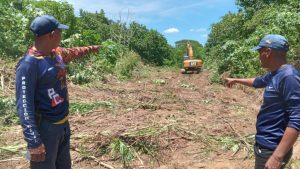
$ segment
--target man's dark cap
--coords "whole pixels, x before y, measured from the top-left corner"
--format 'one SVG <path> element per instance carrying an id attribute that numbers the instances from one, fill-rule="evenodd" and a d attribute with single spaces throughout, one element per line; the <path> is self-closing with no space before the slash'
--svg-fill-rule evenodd
<path id="1" fill-rule="evenodd" d="M 289 49 L 289 44 L 286 38 L 281 35 L 275 34 L 269 34 L 263 37 L 263 38 L 258 45 L 251 50 L 260 50 L 262 48 L 270 48 L 278 50 L 285 51 L 287 52 Z"/>
<path id="2" fill-rule="evenodd" d="M 42 15 L 37 17 L 32 21 L 32 22 L 30 26 L 30 30 L 34 33 L 34 35 L 38 37 L 44 35 L 53 31 L 56 29 L 68 29 L 69 27 L 69 26 L 59 23 L 53 16 L 47 15 Z"/>

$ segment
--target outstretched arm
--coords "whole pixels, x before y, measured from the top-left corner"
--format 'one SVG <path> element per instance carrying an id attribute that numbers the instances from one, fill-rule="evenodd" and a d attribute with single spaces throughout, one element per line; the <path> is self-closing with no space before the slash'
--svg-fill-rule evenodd
<path id="1" fill-rule="evenodd" d="M 63 59 L 64 63 L 67 63 L 73 60 L 80 58 L 85 55 L 92 53 L 97 53 L 99 50 L 100 46 L 88 46 L 86 47 L 65 48 L 60 48 L 60 47 L 56 49 L 56 52 L 60 54 L 62 54 L 61 55 Z"/>
<path id="2" fill-rule="evenodd" d="M 253 87 L 253 85 L 255 78 L 237 79 L 239 78 L 224 78 L 224 79 L 226 83 L 225 82 L 226 87 L 231 88 L 234 84 L 238 83 L 246 86 Z"/>

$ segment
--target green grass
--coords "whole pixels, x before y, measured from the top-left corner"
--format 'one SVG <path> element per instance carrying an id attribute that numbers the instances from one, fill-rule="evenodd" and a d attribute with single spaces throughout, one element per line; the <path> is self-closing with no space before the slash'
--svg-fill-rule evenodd
<path id="1" fill-rule="evenodd" d="M 123 163 L 124 166 L 128 166 L 129 162 L 133 160 L 135 158 L 134 151 L 133 147 L 127 144 L 126 142 L 119 138 L 114 138 L 116 139 L 113 139 L 110 145 L 111 153 L 115 158 L 120 158 Z"/>
<path id="2" fill-rule="evenodd" d="M 80 145 L 78 149 L 80 150 L 78 151 L 81 158 L 84 159 L 88 159 L 92 154 L 92 152 L 91 152 L 86 148 L 82 145 Z"/>
<path id="3" fill-rule="evenodd" d="M 156 79 L 152 81 L 154 84 L 159 85 L 165 85 L 166 83 L 166 81 L 162 79 Z"/>
<path id="4" fill-rule="evenodd" d="M 247 116 L 248 114 L 246 107 L 238 104 L 233 104 L 229 106 L 229 110 L 239 117 L 242 118 Z"/>
<path id="5" fill-rule="evenodd" d="M 124 80 L 132 78 L 133 73 L 135 68 L 139 63 L 141 59 L 139 55 L 136 53 L 132 51 L 127 51 L 129 52 L 125 52 L 124 56 L 121 57 L 116 63 L 115 69 L 115 73 L 119 80 Z"/>
<path id="6" fill-rule="evenodd" d="M 246 151 L 247 154 L 246 154 L 245 158 L 249 158 L 253 157 L 254 154 L 252 146 L 253 146 L 255 137 L 252 133 L 251 135 L 248 135 L 240 137 L 240 138 L 236 136 L 221 136 L 213 138 L 216 143 L 222 148 L 220 149 L 227 151 L 229 150 L 233 152 L 233 154 L 237 153 L 238 151 L 242 149 Z"/>
<path id="7" fill-rule="evenodd" d="M 300 160 L 296 159 L 294 159 L 292 158 L 286 166 L 286 169 L 296 169 L 300 168 Z"/>
<path id="8" fill-rule="evenodd" d="M 239 147 L 240 147 L 240 143 L 239 140 L 233 137 L 227 136 L 223 136 L 225 137 L 221 137 L 217 138 L 217 140 L 219 144 L 223 150 L 230 150 L 234 152 L 238 151 Z"/>
<path id="9" fill-rule="evenodd" d="M 112 109 L 116 106 L 115 103 L 108 101 L 100 101 L 98 102 L 71 102 L 70 105 L 70 112 L 75 113 L 85 114 L 93 111 L 99 108 L 107 108 Z"/>
<path id="10" fill-rule="evenodd" d="M 125 168 L 129 166 L 131 161 L 132 161 L 139 157 L 139 155 L 147 155 L 155 159 L 158 154 L 159 150 L 159 140 L 160 135 L 174 129 L 169 126 L 151 126 L 147 127 L 137 130 L 129 130 L 126 132 L 117 135 L 109 136 L 111 135 L 105 136 L 108 140 L 106 143 L 99 147 L 95 148 L 98 152 L 95 153 L 100 156 L 105 155 L 111 156 L 116 160 L 120 160 Z"/>
<path id="11" fill-rule="evenodd" d="M 26 144 L 21 144 L 18 142 L 16 142 L 9 145 L 3 146 L 0 147 L 0 159 L 5 159 L 17 154 L 25 154 L 26 148 Z"/>
<path id="12" fill-rule="evenodd" d="M 1 96 L 0 97 L 0 124 L 4 125 L 10 125 L 17 124 L 19 120 L 16 112 L 16 108 L 15 99 L 7 97 Z"/>

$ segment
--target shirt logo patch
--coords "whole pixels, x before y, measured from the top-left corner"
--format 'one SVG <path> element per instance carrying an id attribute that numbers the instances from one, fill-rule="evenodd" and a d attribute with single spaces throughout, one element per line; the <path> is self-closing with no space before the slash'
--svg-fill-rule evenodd
<path id="1" fill-rule="evenodd" d="M 266 40 L 265 43 L 267 44 L 271 44 L 271 41 L 270 40 Z"/>
<path id="2" fill-rule="evenodd" d="M 54 67 L 51 67 L 47 69 L 49 70 L 47 71 L 51 71 Z"/>
<path id="3" fill-rule="evenodd" d="M 52 101 L 52 107 L 55 107 L 59 104 L 63 102 L 64 102 L 64 98 L 62 98 L 58 95 L 60 94 L 57 94 L 53 88 L 49 89 L 48 90 L 48 95 L 49 97 Z"/>

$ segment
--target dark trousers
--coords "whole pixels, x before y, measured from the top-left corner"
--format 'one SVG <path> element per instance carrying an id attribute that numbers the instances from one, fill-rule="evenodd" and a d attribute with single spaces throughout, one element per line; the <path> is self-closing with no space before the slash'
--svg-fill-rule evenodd
<path id="1" fill-rule="evenodd" d="M 38 128 L 42 142 L 44 143 L 46 151 L 46 158 L 44 162 L 30 162 L 30 168 L 33 169 L 71 169 L 70 145 L 70 129 L 68 121 L 63 124 L 59 124 L 59 125 L 53 123 L 47 120 L 42 120 L 40 125 Z"/>
<path id="2" fill-rule="evenodd" d="M 255 169 L 264 169 L 265 164 L 269 158 L 273 153 L 275 151 L 264 148 L 263 148 L 256 143 L 254 146 L 255 162 Z M 288 163 L 291 158 L 292 154 L 292 148 L 285 156 L 283 160 L 281 165 L 281 169 L 284 169 L 286 164 Z"/>

